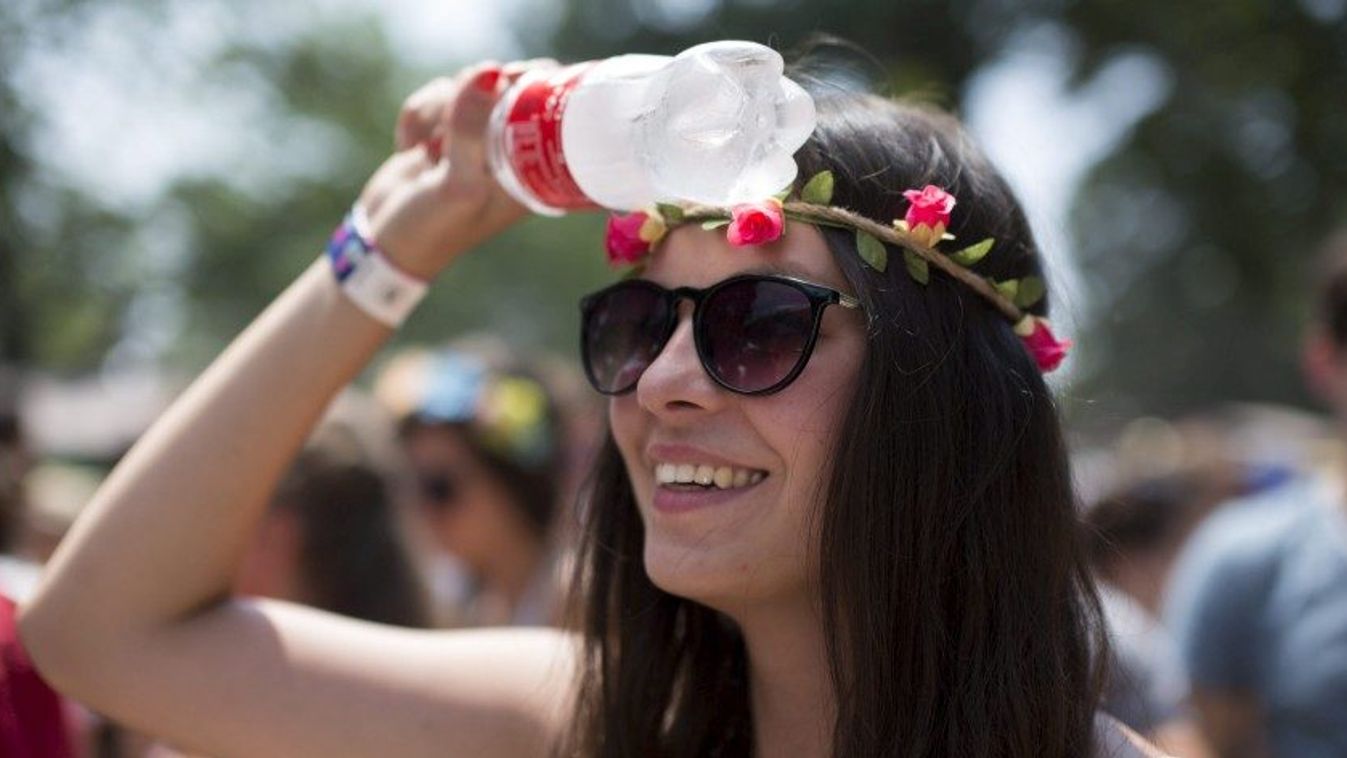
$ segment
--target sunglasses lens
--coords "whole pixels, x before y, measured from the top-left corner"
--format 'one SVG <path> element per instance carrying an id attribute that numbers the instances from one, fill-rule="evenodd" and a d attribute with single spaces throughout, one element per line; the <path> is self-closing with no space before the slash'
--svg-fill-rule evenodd
<path id="1" fill-rule="evenodd" d="M 719 381 L 739 392 L 759 392 L 773 387 L 787 378 L 804 359 L 813 331 L 813 310 L 809 297 L 801 290 L 783 282 L 767 280 L 746 280 L 732 283 L 718 289 L 705 301 L 699 338 L 705 353 L 707 368 Z"/>
<path id="2" fill-rule="evenodd" d="M 591 382 L 600 393 L 617 394 L 631 390 L 646 368 L 655 360 L 663 346 L 669 324 L 670 306 L 667 297 L 658 288 L 632 281 L 606 290 L 590 301 L 584 311 L 582 330 L 587 373 Z"/>

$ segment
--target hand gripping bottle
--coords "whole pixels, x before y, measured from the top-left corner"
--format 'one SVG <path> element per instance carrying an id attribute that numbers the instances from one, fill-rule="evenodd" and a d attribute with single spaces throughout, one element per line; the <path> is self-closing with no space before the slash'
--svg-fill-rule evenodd
<path id="1" fill-rule="evenodd" d="M 716 205 L 762 200 L 792 183 L 797 171 L 793 155 L 815 129 L 814 101 L 800 86 L 783 76 L 783 60 L 777 52 L 752 42 L 719 41 L 693 47 L 676 56 L 628 55 L 524 74 L 504 95 L 492 113 L 488 136 L 488 154 L 496 180 L 515 198 L 537 213 L 554 216 L 581 209 L 635 210 L 660 201 L 682 201 Z"/>

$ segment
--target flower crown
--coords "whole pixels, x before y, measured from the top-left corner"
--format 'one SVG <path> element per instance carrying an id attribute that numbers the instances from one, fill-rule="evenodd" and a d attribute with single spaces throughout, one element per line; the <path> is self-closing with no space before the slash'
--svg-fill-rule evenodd
<path id="1" fill-rule="evenodd" d="M 1046 295 L 1045 281 L 1035 275 L 996 282 L 970 270 L 991 251 L 996 241 L 990 237 L 947 254 L 937 249 L 937 245 L 956 238 L 946 231 L 956 198 L 935 184 L 903 192 L 908 206 L 904 217 L 887 226 L 846 209 L 830 205 L 834 187 L 834 175 L 825 169 L 809 179 L 794 199 L 790 188 L 766 200 L 725 207 L 661 203 L 641 211 L 609 217 L 605 242 L 609 260 L 615 266 L 640 263 L 672 226 L 698 222 L 708 231 L 725 227 L 728 243 L 737 246 L 770 244 L 784 233 L 786 217 L 820 226 L 855 230 L 857 251 L 866 265 L 882 273 L 888 266 L 887 243 L 902 250 L 906 272 L 918 285 L 928 284 L 932 265 L 963 283 L 996 307 L 1010 322 L 1043 373 L 1055 370 L 1065 357 L 1073 342 L 1055 337 L 1047 320 L 1026 312 Z"/>

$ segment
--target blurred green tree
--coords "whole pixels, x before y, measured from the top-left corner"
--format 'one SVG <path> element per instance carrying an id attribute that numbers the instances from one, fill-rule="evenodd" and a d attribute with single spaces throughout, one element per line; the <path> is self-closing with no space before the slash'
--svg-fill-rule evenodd
<path id="1" fill-rule="evenodd" d="M 37 365 L 75 371 L 91 367 L 116 338 L 117 315 L 132 295 L 131 282 L 109 268 L 102 251 L 120 244 L 130 232 L 134 220 L 107 209 L 84 194 L 53 179 L 34 150 L 33 139 L 41 124 L 14 86 L 11 76 L 0 75 L 0 367 Z M 0 4 L 0 72 L 13 72 L 20 55 L 34 44 L 61 44 L 64 28 L 60 20 L 83 5 L 82 0 L 66 0 L 41 4 Z"/>
<path id="2" fill-rule="evenodd" d="M 1347 22 L 1343 0 L 1237 0 L 1193 3 L 1033 0 L 911 0 L 895 3 L 843 0 L 571 0 L 558 6 L 526 5 L 514 29 L 527 54 L 578 60 L 633 50 L 670 53 L 704 40 L 737 37 L 791 49 L 816 32 L 837 33 L 873 55 L 865 71 L 883 91 L 916 93 L 957 110 L 970 80 L 1028 28 L 1049 24 L 1068 40 L 1067 62 L 1082 83 L 1121 52 L 1154 60 L 1173 79 L 1169 95 L 1090 176 L 1073 212 L 1074 246 L 1091 297 L 1072 398 L 1100 399 L 1107 413 L 1180 411 L 1228 398 L 1305 402 L 1294 355 L 1309 290 L 1308 264 L 1318 240 L 1345 216 L 1347 136 L 1338 116 L 1347 81 Z M 206 75 L 267 91 L 268 123 L 229 126 L 264 132 L 270 146 L 249 158 L 248 181 L 225 175 L 182 178 L 143 217 L 129 218 L 47 178 L 26 146 L 34 122 L 8 77 L 0 78 L 0 357 L 54 366 L 94 365 L 118 338 L 145 262 L 134 254 L 148 227 L 177 230 L 183 261 L 167 275 L 181 295 L 183 326 L 173 361 L 197 367 L 309 261 L 366 176 L 387 153 L 396 104 L 427 73 L 402 62 L 373 17 L 319 15 L 303 34 L 234 43 L 206 65 Z M 527 344 L 572 351 L 576 296 L 607 277 L 598 249 L 601 218 L 530 221 L 471 256 L 438 286 L 398 339 L 436 340 L 470 328 L 491 328 Z M 45 44 L 33 24 L 49 29 L 72 0 L 0 6 L 0 71 L 26 45 Z M 312 160 L 297 172 L 282 157 L 303 152 Z M 153 12 L 160 1 L 111 0 Z M 443 71 L 463 63 L 446 57 Z"/>
<path id="3" fill-rule="evenodd" d="M 1137 128 L 1128 142 L 1096 169 L 1077 206 L 1076 247 L 1103 313 L 1086 344 L 1093 368 L 1081 390 L 1085 393 L 1126 392 L 1154 412 L 1184 410 L 1222 399 L 1254 399 L 1303 403 L 1309 399 L 1298 372 L 1297 351 L 1314 292 L 1313 265 L 1323 238 L 1347 220 L 1347 130 L 1343 126 L 1343 95 L 1347 88 L 1347 5 L 1340 0 L 1261 1 L 1176 3 L 1143 0 L 1065 4 L 1060 16 L 1078 38 L 1078 69 L 1084 72 L 1113 50 L 1140 49 L 1163 60 L 1174 80 L 1171 98 Z"/>
<path id="4" fill-rule="evenodd" d="M 1310 274 L 1318 245 L 1329 231 L 1347 221 L 1347 131 L 1341 124 L 1347 84 L 1347 4 L 1340 0 L 1237 0 L 1197 3 L 1031 0 L 969 0 L 886 3 L 725 0 L 599 0 L 569 3 L 549 44 L 564 57 L 588 57 L 626 49 L 672 51 L 709 38 L 740 37 L 790 45 L 817 31 L 836 33 L 873 53 L 880 65 L 880 88 L 928 95 L 957 109 L 970 76 L 992 61 L 1025 29 L 1049 24 L 1064 36 L 1075 83 L 1084 82 L 1119 53 L 1145 56 L 1172 77 L 1170 96 L 1089 175 L 1073 213 L 1074 248 L 1092 304 L 1069 402 L 1087 416 L 1118 417 L 1137 412 L 1179 412 L 1226 400 L 1310 401 L 1297 371 L 1297 348 L 1313 285 Z"/>

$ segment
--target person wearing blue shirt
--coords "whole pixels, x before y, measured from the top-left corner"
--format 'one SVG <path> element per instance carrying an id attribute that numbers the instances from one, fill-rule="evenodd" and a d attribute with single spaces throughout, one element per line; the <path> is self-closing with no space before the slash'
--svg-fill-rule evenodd
<path id="1" fill-rule="evenodd" d="M 1277 756 L 1284 758 L 1347 756 L 1347 491 L 1338 465 L 1334 471 L 1318 471 L 1220 509 L 1199 528 L 1181 557 L 1166 603 L 1166 615 L 1192 684 L 1191 703 L 1201 726 L 1221 756 Z M 1327 251 L 1317 314 L 1305 342 L 1304 363 L 1308 380 L 1341 421 L 1347 421 L 1347 237 L 1341 237 Z"/>

